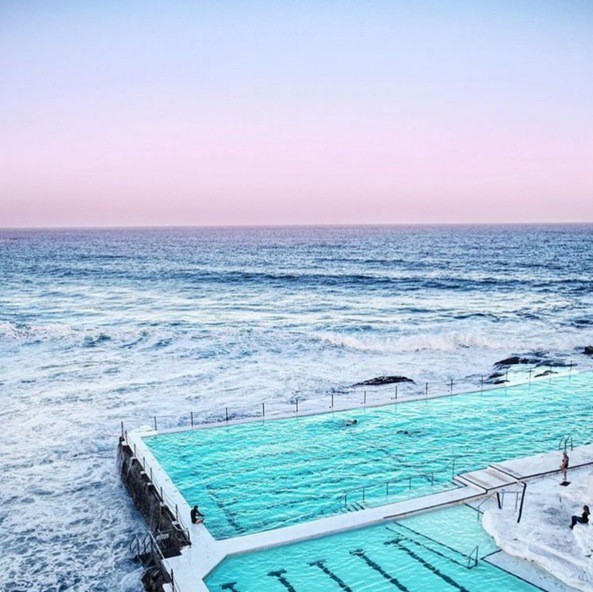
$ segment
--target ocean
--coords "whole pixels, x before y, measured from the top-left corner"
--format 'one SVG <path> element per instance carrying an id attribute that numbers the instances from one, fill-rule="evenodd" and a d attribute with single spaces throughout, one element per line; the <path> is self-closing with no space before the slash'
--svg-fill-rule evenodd
<path id="1" fill-rule="evenodd" d="M 116 449 L 121 420 L 131 425 L 150 424 L 154 415 L 174 417 L 193 410 L 197 417 L 221 408 L 322 398 L 330 393 L 347 393 L 355 383 L 386 375 L 403 375 L 421 383 L 445 385 L 452 378 L 475 383 L 494 372 L 496 362 L 513 355 L 524 356 L 554 371 L 574 363 L 576 371 L 593 368 L 593 356 L 583 354 L 583 347 L 593 345 L 593 225 L 564 226 L 449 226 L 74 230 L 0 230 L 0 589 L 7 592 L 66 591 L 88 592 L 139 591 L 141 570 L 128 546 L 134 534 L 146 529 L 117 476 Z"/>

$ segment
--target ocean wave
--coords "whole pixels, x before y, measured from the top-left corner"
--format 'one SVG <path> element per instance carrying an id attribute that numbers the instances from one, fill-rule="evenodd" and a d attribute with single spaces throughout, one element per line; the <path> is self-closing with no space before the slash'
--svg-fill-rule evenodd
<path id="1" fill-rule="evenodd" d="M 102 332 L 96 335 L 86 335 L 83 340 L 82 345 L 84 347 L 96 347 L 104 344 L 108 342 L 113 338 L 107 334 Z"/>
<path id="2" fill-rule="evenodd" d="M 318 334 L 318 339 L 329 346 L 353 351 L 379 353 L 392 353 L 403 354 L 422 351 L 445 352 L 453 352 L 460 349 L 471 348 L 490 349 L 496 352 L 505 346 L 504 340 L 490 338 L 481 332 L 471 333 L 459 333 L 455 332 L 444 334 L 426 334 L 395 337 L 358 337 L 327 333 Z"/>

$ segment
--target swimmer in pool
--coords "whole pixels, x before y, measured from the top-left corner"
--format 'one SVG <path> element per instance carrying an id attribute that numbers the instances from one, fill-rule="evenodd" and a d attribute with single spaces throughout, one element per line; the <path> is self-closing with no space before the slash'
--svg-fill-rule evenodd
<path id="1" fill-rule="evenodd" d="M 352 426 L 357 424 L 358 423 L 357 419 L 346 419 L 344 423 L 345 426 Z"/>

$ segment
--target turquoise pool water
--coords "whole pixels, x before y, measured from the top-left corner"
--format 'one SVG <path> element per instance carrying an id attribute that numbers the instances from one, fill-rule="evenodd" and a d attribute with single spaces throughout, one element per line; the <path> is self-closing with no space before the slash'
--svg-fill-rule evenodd
<path id="1" fill-rule="evenodd" d="M 583 374 L 502 389 L 388 406 L 292 419 L 278 420 L 157 435 L 144 440 L 190 505 L 198 503 L 206 515 L 209 531 L 218 539 L 280 527 L 339 513 L 366 504 L 381 504 L 451 486 L 452 461 L 455 457 L 455 473 L 481 468 L 490 463 L 557 449 L 562 436 L 572 434 L 576 445 L 591 442 L 590 422 L 593 410 L 593 375 Z M 358 424 L 345 426 L 345 420 L 356 418 Z"/>
<path id="2" fill-rule="evenodd" d="M 400 521 L 331 536 L 227 559 L 208 577 L 206 583 L 210 591 L 254 592 L 384 592 L 388 589 L 403 592 L 490 592 L 497 590 L 508 592 L 536 592 L 536 588 L 480 559 L 497 550 L 493 541 L 481 528 L 476 511 L 462 505 L 444 510 L 427 513 Z M 468 558 L 477 545 L 480 561 L 470 570 Z"/>

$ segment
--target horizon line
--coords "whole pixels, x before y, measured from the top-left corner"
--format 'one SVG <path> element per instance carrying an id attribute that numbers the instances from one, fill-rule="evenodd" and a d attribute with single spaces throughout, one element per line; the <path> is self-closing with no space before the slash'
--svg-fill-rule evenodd
<path id="1" fill-rule="evenodd" d="M 156 230 L 179 229 L 267 229 L 290 228 L 369 228 L 424 227 L 473 227 L 477 226 L 488 227 L 517 226 L 582 226 L 593 225 L 593 220 L 589 221 L 547 222 L 528 221 L 524 222 L 408 222 L 386 223 L 325 223 L 311 224 L 307 223 L 251 224 L 193 224 L 133 225 L 61 225 L 39 226 L 0 226 L 0 231 L 61 230 L 65 231 L 80 230 Z"/>

